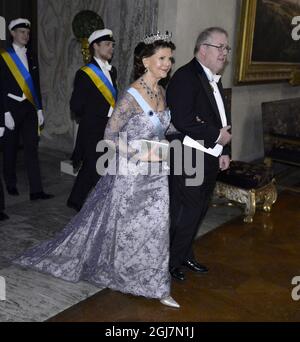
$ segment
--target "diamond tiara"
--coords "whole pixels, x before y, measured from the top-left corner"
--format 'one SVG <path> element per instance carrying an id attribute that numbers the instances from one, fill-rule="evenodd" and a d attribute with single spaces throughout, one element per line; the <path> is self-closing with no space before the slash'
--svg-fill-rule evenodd
<path id="1" fill-rule="evenodd" d="M 143 39 L 143 42 L 148 45 L 154 43 L 156 41 L 162 40 L 168 42 L 170 42 L 172 37 L 172 33 L 170 33 L 167 31 L 166 30 L 165 34 L 162 34 L 158 31 L 157 33 L 148 35 Z"/>

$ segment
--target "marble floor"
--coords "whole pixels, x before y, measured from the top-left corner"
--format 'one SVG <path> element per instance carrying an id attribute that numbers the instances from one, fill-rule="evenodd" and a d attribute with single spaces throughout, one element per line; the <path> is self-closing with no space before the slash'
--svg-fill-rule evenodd
<path id="1" fill-rule="evenodd" d="M 0 223 L 0 276 L 6 279 L 6 301 L 0 301 L 0 322 L 12 321 L 44 321 L 102 290 L 84 282 L 76 284 L 71 284 L 31 270 L 27 270 L 11 265 L 10 260 L 14 258 L 30 247 L 54 236 L 56 232 L 60 231 L 76 212 L 68 208 L 65 204 L 73 183 L 73 177 L 60 173 L 60 161 L 69 158 L 63 153 L 43 149 L 40 154 L 40 158 L 43 178 L 44 191 L 55 194 L 55 198 L 47 201 L 30 202 L 29 198 L 27 181 L 22 158 L 22 150 L 19 154 L 18 168 L 18 188 L 21 196 L 13 197 L 6 194 L 6 213 L 10 216 L 10 220 Z M 240 215 L 241 209 L 233 207 L 221 207 L 211 208 L 203 225 L 199 231 L 198 237 L 203 235 L 224 223 Z"/>

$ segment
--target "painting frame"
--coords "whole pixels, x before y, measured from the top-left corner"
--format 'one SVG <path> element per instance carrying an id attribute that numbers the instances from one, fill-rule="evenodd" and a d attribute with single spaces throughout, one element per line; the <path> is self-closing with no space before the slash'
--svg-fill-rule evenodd
<path id="1" fill-rule="evenodd" d="M 256 21 L 257 5 L 258 0 L 243 0 L 242 4 L 238 44 L 237 55 L 237 60 L 235 78 L 235 84 L 237 85 L 261 83 L 266 83 L 282 81 L 288 81 L 293 85 L 300 85 L 300 63 L 278 62 L 256 62 L 252 60 L 253 45 Z"/>

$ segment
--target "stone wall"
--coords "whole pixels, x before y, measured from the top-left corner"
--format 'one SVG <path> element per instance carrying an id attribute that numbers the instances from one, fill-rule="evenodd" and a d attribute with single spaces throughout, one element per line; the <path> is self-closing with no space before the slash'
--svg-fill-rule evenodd
<path id="1" fill-rule="evenodd" d="M 72 30 L 72 20 L 77 13 L 83 10 L 89 10 L 94 11 L 104 19 L 105 26 L 113 30 L 116 41 L 115 55 L 112 63 L 118 68 L 118 83 L 121 90 L 129 84 L 132 71 L 134 46 L 148 32 L 156 29 L 157 18 L 158 0 L 67 0 L 38 0 L 39 63 L 41 71 L 41 86 L 46 120 L 46 124 L 41 141 L 41 145 L 62 151 L 71 152 L 73 147 L 74 123 L 71 119 L 69 107 L 69 102 L 72 90 L 75 73 L 83 64 L 82 56 L 80 51 L 81 47 L 74 36 Z"/>

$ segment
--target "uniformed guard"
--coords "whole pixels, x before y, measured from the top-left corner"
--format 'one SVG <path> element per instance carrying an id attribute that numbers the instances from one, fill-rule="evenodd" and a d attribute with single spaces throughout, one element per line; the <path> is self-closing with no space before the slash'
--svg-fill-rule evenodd
<path id="1" fill-rule="evenodd" d="M 103 139 L 106 126 L 115 106 L 117 95 L 117 72 L 115 68 L 109 64 L 113 56 L 114 46 L 115 42 L 112 31 L 108 29 L 94 31 L 89 38 L 89 42 L 92 59 L 90 63 L 77 71 L 75 78 L 73 91 L 70 103 L 70 108 L 79 122 L 77 137 L 74 151 L 72 156 L 73 166 L 77 168 L 82 165 L 77 176 L 71 193 L 67 202 L 68 206 L 78 211 L 80 210 L 89 192 L 96 184 L 100 177 L 97 172 L 96 167 L 97 160 L 102 155 L 96 152 L 96 147 L 99 141 Z"/>
<path id="2" fill-rule="evenodd" d="M 10 195 L 20 195 L 17 188 L 16 165 L 19 135 L 21 135 L 24 147 L 25 162 L 29 180 L 30 200 L 48 199 L 54 196 L 43 192 L 38 155 L 38 145 L 41 126 L 44 124 L 40 88 L 38 62 L 36 57 L 30 52 L 26 48 L 30 38 L 30 33 L 31 25 L 28 19 L 19 18 L 11 21 L 8 26 L 12 39 L 12 44 L 8 49 L 0 51 L 0 68 L 1 72 L 0 83 L 0 95 L 2 99 L 4 111 L 4 119 L 5 127 L 3 155 L 4 165 L 4 178 L 7 190 Z"/>

